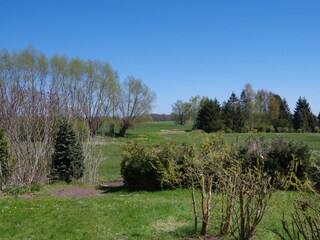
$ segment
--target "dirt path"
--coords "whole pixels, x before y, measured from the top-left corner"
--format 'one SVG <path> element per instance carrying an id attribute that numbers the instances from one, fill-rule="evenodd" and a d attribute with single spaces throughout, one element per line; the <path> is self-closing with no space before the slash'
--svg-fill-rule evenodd
<path id="1" fill-rule="evenodd" d="M 51 195 L 62 198 L 87 198 L 104 196 L 106 193 L 111 192 L 116 188 L 122 187 L 123 185 L 123 181 L 121 180 L 117 180 L 119 181 L 104 182 L 100 184 L 98 188 L 94 187 L 69 186 L 67 186 L 51 190 L 49 192 Z"/>

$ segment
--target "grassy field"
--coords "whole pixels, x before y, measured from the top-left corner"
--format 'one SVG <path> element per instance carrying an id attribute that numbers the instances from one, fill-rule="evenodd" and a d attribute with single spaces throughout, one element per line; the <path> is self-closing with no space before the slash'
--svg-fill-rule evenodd
<path id="1" fill-rule="evenodd" d="M 49 190 L 64 186 L 62 183 L 43 187 L 40 192 L 25 196 L 0 196 L 0 239 L 186 239 L 192 235 L 193 222 L 192 208 L 190 198 L 190 192 L 186 190 L 180 190 L 149 192 L 129 192 L 121 188 L 116 188 L 100 197 L 92 198 L 68 199 L 51 196 Z M 120 139 L 99 138 L 103 159 L 99 171 L 100 182 L 120 179 L 121 148 L 128 142 L 137 141 L 149 144 L 173 142 L 177 143 L 188 142 L 199 144 L 208 134 L 197 132 L 191 132 L 192 122 L 184 126 L 178 126 L 171 122 L 162 122 L 160 123 L 147 123 L 128 131 L 128 138 Z M 289 212 L 291 208 L 290 202 L 299 197 L 297 192 L 277 192 L 270 201 L 263 221 L 258 228 L 257 236 L 253 239 L 277 239 L 273 233 L 265 228 L 271 226 L 279 228 L 282 212 Z M 294 133 L 282 134 L 268 133 L 270 134 L 257 134 L 269 139 L 277 136 L 281 136 L 289 140 L 302 141 L 315 150 L 320 150 L 320 134 L 298 134 Z M 219 223 L 218 218 L 219 199 L 215 199 L 212 223 L 210 230 L 212 234 L 218 234 Z M 243 143 L 251 134 L 224 134 L 226 141 L 230 143 L 237 141 Z"/>

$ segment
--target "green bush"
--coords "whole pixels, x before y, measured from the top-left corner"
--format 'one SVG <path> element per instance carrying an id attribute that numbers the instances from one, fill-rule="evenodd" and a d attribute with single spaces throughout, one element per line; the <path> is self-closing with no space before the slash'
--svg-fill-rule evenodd
<path id="1" fill-rule="evenodd" d="M 277 132 L 279 133 L 283 132 L 283 128 L 281 127 L 277 127 Z"/>
<path id="2" fill-rule="evenodd" d="M 319 133 L 320 131 L 319 127 L 317 125 L 315 128 L 314 126 L 314 131 L 315 133 Z"/>
<path id="3" fill-rule="evenodd" d="M 301 180 L 305 180 L 306 174 L 310 163 L 310 159 L 311 153 L 307 145 L 300 143 L 289 142 L 282 138 L 274 138 L 269 144 L 269 148 L 267 154 L 267 158 L 265 161 L 265 168 L 267 172 L 272 173 L 278 172 L 283 175 L 286 175 L 290 170 L 290 169 L 294 168 L 295 175 Z"/>
<path id="4" fill-rule="evenodd" d="M 60 125 L 57 135 L 55 140 L 54 151 L 52 158 L 52 175 L 53 179 L 61 180 L 64 181 L 69 182 L 73 179 L 78 179 L 82 177 L 84 169 L 84 158 L 82 150 L 82 146 L 80 144 L 74 131 L 71 126 L 65 122 Z"/>
<path id="5" fill-rule="evenodd" d="M 311 153 L 306 144 L 299 143 L 289 142 L 282 138 L 273 138 L 269 143 L 264 142 L 261 137 L 252 137 L 247 140 L 246 146 L 241 147 L 240 152 L 244 159 L 243 163 L 245 168 L 250 167 L 254 167 L 258 166 L 262 167 L 265 172 L 272 176 L 276 176 L 278 174 L 283 177 L 289 177 L 288 173 L 289 174 L 293 173 L 298 179 L 289 179 L 291 186 L 298 184 L 296 181 L 305 181 L 307 176 L 308 171 L 310 164 L 310 159 Z"/>
<path id="6" fill-rule="evenodd" d="M 225 133 L 233 133 L 232 129 L 228 128 L 225 130 Z"/>
<path id="7" fill-rule="evenodd" d="M 282 132 L 284 133 L 288 133 L 289 132 L 289 128 L 287 127 L 283 127 Z"/>
<path id="8" fill-rule="evenodd" d="M 171 188 L 183 184 L 184 179 L 185 166 L 187 159 L 186 155 L 190 152 L 186 146 L 178 146 L 174 144 L 151 146 L 136 143 L 132 143 L 125 146 L 122 153 L 123 159 L 121 163 L 121 174 L 123 177 L 125 183 L 129 188 L 134 189 L 155 190 Z"/>
<path id="9" fill-rule="evenodd" d="M 297 133 L 302 133 L 303 131 L 303 130 L 299 128 L 299 129 L 296 130 Z"/>

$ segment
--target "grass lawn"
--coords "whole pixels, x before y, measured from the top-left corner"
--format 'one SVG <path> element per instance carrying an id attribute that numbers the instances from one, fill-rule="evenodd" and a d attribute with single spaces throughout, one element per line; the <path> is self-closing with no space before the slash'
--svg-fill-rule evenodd
<path id="1" fill-rule="evenodd" d="M 31 196 L 0 196 L 0 239 L 185 239 L 192 235 L 193 225 L 192 205 L 190 200 L 190 190 L 180 190 L 149 192 L 129 192 L 120 188 L 112 192 L 107 193 L 100 197 L 75 199 L 68 199 L 51 196 L 48 191 L 63 186 L 63 184 L 44 186 L 40 191 Z M 186 126 L 179 126 L 171 122 L 162 122 L 160 123 L 147 123 L 143 125 L 129 130 L 127 138 L 117 139 L 101 138 L 102 144 L 98 147 L 102 151 L 103 159 L 99 169 L 99 178 L 101 182 L 120 179 L 121 148 L 126 142 L 137 141 L 148 144 L 177 142 L 175 143 L 192 142 L 198 145 L 208 134 L 197 132 L 189 132 L 193 124 L 189 122 Z M 282 212 L 291 212 L 291 202 L 300 196 L 295 192 L 277 192 L 270 200 L 263 220 L 254 239 L 277 239 L 274 234 L 265 229 L 271 226 L 279 229 Z M 276 136 L 281 136 L 289 140 L 302 141 L 315 150 L 320 150 L 320 134 L 304 134 L 292 133 L 282 134 L 271 133 L 267 134 L 254 134 L 264 136 L 267 140 Z M 213 216 L 210 230 L 212 234 L 218 234 L 219 222 L 218 216 L 219 198 L 213 201 Z M 224 134 L 226 141 L 230 143 L 236 141 L 243 142 L 251 134 Z"/>

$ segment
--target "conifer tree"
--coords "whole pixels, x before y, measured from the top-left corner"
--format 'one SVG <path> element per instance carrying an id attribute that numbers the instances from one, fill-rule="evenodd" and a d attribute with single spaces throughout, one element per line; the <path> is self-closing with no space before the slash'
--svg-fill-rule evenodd
<path id="1" fill-rule="evenodd" d="M 78 179 L 83 176 L 84 166 L 84 158 L 81 146 L 74 131 L 71 126 L 66 122 L 61 124 L 55 140 L 54 151 L 52 158 L 52 174 L 54 178 L 64 181 L 69 182 L 73 179 Z"/>
<path id="2" fill-rule="evenodd" d="M 316 118 L 311 111 L 310 105 L 309 105 L 308 101 L 304 98 L 299 97 L 298 102 L 297 100 L 296 107 L 294 113 L 294 118 L 293 120 L 295 130 L 300 129 L 304 132 L 307 131 L 312 131 L 313 129 L 316 125 Z"/>
<path id="3" fill-rule="evenodd" d="M 223 127 L 223 122 L 221 116 L 221 108 L 219 103 L 217 99 L 211 100 L 213 99 L 208 99 L 203 102 L 203 103 L 200 109 L 199 109 L 195 123 L 195 127 L 199 129 L 201 129 L 206 132 L 211 132 L 221 130 Z"/>

